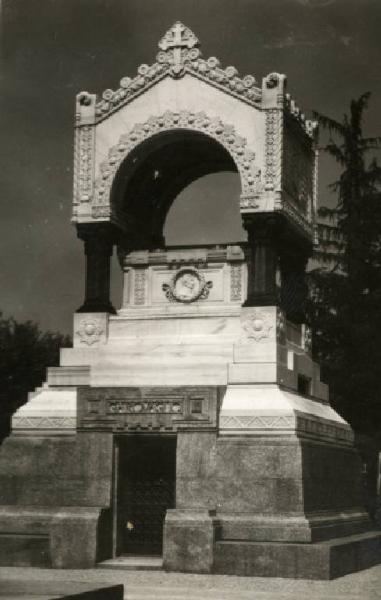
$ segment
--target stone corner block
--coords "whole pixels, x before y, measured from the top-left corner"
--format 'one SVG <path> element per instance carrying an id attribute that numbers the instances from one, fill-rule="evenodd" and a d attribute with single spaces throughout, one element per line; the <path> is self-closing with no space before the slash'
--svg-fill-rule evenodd
<path id="1" fill-rule="evenodd" d="M 56 514 L 52 521 L 50 531 L 50 550 L 53 568 L 89 568 L 94 567 L 97 561 L 97 536 L 98 524 L 101 513 L 101 508 L 90 508 L 86 510 L 80 510 L 75 511 L 65 510 Z"/>
<path id="2" fill-rule="evenodd" d="M 215 511 L 205 509 L 179 510 L 167 510 L 164 528 L 164 541 L 163 566 L 168 571 L 203 573 L 212 573 L 215 540 L 218 527 L 218 522 L 215 516 Z"/>

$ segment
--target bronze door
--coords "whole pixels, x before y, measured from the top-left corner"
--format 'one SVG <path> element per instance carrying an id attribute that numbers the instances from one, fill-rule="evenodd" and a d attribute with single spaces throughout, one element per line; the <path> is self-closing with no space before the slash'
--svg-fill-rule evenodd
<path id="1" fill-rule="evenodd" d="M 151 436 L 138 436 L 126 438 L 120 442 L 119 451 L 118 513 L 118 525 L 117 548 L 118 554 L 161 554 L 162 550 L 163 527 L 166 510 L 175 506 L 176 438 Z"/>

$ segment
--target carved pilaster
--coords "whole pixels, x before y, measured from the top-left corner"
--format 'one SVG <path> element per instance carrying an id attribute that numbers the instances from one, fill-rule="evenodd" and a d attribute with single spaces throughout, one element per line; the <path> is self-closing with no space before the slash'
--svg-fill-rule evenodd
<path id="1" fill-rule="evenodd" d="M 115 234 L 112 228 L 107 225 L 87 225 L 78 227 L 78 237 L 84 241 L 86 260 L 86 273 L 85 300 L 83 305 L 79 308 L 77 312 L 103 312 L 116 313 L 113 307 L 110 300 L 110 260 L 113 250 L 113 245 L 115 242 Z"/>

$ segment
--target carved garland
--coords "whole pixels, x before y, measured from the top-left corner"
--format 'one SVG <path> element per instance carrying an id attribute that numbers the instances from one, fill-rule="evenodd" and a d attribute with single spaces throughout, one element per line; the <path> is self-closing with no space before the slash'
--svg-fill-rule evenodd
<path id="1" fill-rule="evenodd" d="M 261 189 L 261 172 L 254 162 L 255 154 L 246 148 L 247 143 L 246 139 L 238 135 L 232 125 L 226 125 L 217 117 L 211 118 L 203 112 L 194 113 L 187 111 L 181 111 L 177 113 L 168 111 L 161 116 L 151 117 L 144 123 L 136 124 L 130 132 L 121 136 L 118 143 L 110 149 L 108 159 L 100 165 L 101 176 L 95 181 L 95 197 L 92 212 L 93 218 L 107 218 L 111 215 L 110 198 L 111 186 L 116 172 L 123 161 L 131 151 L 146 139 L 160 132 L 176 129 L 186 129 L 203 133 L 218 141 L 229 153 L 232 157 L 240 174 L 242 190 L 241 197 L 241 207 L 254 206 Z"/>

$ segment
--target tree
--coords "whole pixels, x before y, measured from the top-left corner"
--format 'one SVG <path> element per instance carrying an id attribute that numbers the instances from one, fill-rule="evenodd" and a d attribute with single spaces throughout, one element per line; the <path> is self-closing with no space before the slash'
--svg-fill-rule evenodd
<path id="1" fill-rule="evenodd" d="M 308 319 L 314 331 L 314 356 L 321 363 L 323 376 L 330 386 L 332 403 L 357 432 L 375 433 L 381 426 L 381 194 L 381 170 L 374 158 L 368 160 L 369 152 L 379 147 L 380 138 L 363 136 L 362 128 L 364 112 L 367 107 L 370 95 L 366 93 L 351 102 L 349 115 L 345 114 L 341 122 L 319 114 L 315 114 L 321 125 L 330 133 L 330 139 L 325 149 L 338 162 L 342 169 L 340 177 L 331 187 L 337 194 L 337 204 L 334 208 L 324 207 L 318 212 L 322 220 L 319 228 L 320 244 L 316 257 L 319 266 L 309 273 L 309 282 L 311 292 L 307 310 Z"/>
<path id="2" fill-rule="evenodd" d="M 30 321 L 20 323 L 11 317 L 5 319 L 0 311 L 0 440 L 9 433 L 10 419 L 13 413 L 23 404 L 27 401 L 28 392 L 32 391 L 44 381 L 47 366 L 59 365 L 59 347 L 68 346 L 71 342 L 70 338 L 59 333 L 41 332 L 37 324 Z"/>

